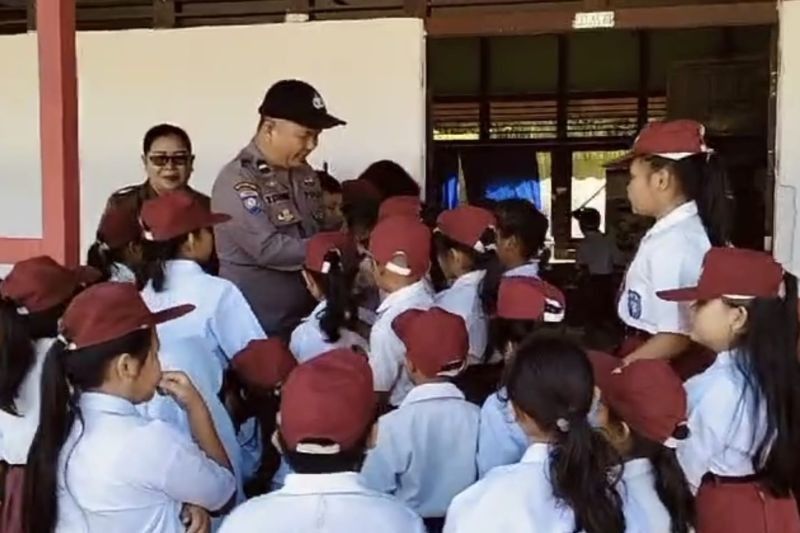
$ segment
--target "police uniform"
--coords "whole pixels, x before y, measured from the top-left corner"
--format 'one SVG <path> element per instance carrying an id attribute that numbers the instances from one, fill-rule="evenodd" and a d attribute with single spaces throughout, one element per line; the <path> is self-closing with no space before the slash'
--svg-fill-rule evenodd
<path id="1" fill-rule="evenodd" d="M 268 163 L 253 139 L 218 175 L 212 190 L 212 206 L 215 211 L 230 214 L 232 222 L 215 229 L 217 252 L 220 258 L 220 275 L 232 281 L 241 289 L 267 333 L 287 335 L 314 305 L 305 287 L 300 272 L 305 255 L 306 240 L 318 231 L 323 218 L 322 193 L 318 177 L 309 166 L 283 170 Z M 324 102 L 315 90 L 303 82 L 285 80 L 275 84 L 267 93 L 259 111 L 263 117 L 288 120 L 312 129 L 321 130 L 345 123 L 327 114 Z"/>

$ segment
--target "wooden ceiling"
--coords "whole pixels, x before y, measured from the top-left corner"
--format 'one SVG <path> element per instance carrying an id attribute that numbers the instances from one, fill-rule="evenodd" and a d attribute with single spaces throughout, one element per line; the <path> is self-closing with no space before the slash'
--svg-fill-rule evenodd
<path id="1" fill-rule="evenodd" d="M 617 10 L 618 27 L 673 27 L 705 25 L 766 24 L 777 21 L 776 0 L 77 0 L 77 24 L 79 30 L 99 30 L 137 28 L 163 28 L 282 22 L 287 12 L 308 13 L 311 19 L 320 20 L 413 16 L 425 18 L 430 33 L 435 36 L 532 33 L 568 31 L 575 11 Z M 35 0 L 0 0 L 0 34 L 21 33 L 33 28 Z"/>

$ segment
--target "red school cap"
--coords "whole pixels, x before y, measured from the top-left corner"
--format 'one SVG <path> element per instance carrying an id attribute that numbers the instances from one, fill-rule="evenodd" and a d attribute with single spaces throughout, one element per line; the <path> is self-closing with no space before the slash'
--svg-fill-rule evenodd
<path id="1" fill-rule="evenodd" d="M 499 288 L 496 314 L 498 318 L 517 320 L 526 320 L 550 322 L 561 322 L 564 318 L 566 302 L 563 293 L 556 287 L 538 278 L 512 276 L 514 277 L 502 277 Z"/>
<path id="2" fill-rule="evenodd" d="M 426 274 L 430 266 L 430 249 L 431 231 L 419 219 L 407 216 L 392 216 L 379 222 L 370 235 L 369 251 L 377 263 L 386 266 L 387 270 L 399 275 L 420 278 Z M 398 264 L 399 259 L 405 259 L 405 264 Z"/>
<path id="3" fill-rule="evenodd" d="M 377 399 L 373 389 L 372 372 L 366 357 L 350 349 L 336 349 L 318 356 L 296 367 L 289 376 L 282 389 L 280 413 L 280 432 L 288 449 L 299 453 L 318 454 L 331 454 L 351 449 L 364 438 L 375 417 Z M 331 445 L 318 444 L 319 440 L 330 441 Z"/>
<path id="4" fill-rule="evenodd" d="M 714 151 L 707 146 L 705 139 L 705 127 L 700 123 L 694 120 L 680 119 L 682 120 L 652 122 L 643 128 L 635 141 L 631 151 L 623 157 L 606 164 L 605 166 L 617 166 L 642 156 L 656 156 L 676 161 L 701 153 L 709 153 Z"/>
<path id="5" fill-rule="evenodd" d="M 486 248 L 480 240 L 487 229 L 495 227 L 497 222 L 494 214 L 490 211 L 476 206 L 464 205 L 441 213 L 437 219 L 437 230 L 449 238 L 481 253 L 485 252 Z"/>
<path id="6" fill-rule="evenodd" d="M 638 360 L 623 367 L 620 359 L 604 353 L 596 352 L 589 352 L 589 358 L 592 364 L 596 384 L 601 391 L 603 403 L 634 431 L 652 441 L 674 448 L 679 440 L 688 437 L 686 425 L 687 401 L 686 393 L 681 380 L 669 363 L 663 360 Z"/>
<path id="7" fill-rule="evenodd" d="M 709 250 L 704 258 L 703 269 L 697 285 L 693 287 L 662 291 L 656 293 L 661 299 L 669 301 L 706 301 L 723 297 L 734 298 L 772 298 L 780 295 L 783 279 L 783 269 L 769 254 L 757 251 L 724 247 L 717 247 Z"/>
<path id="8" fill-rule="evenodd" d="M 111 249 L 117 249 L 140 239 L 142 234 L 142 229 L 139 223 L 138 216 L 135 210 L 121 205 L 111 205 L 103 214 L 100 221 L 98 229 L 98 240 L 101 246 L 104 245 Z"/>
<path id="9" fill-rule="evenodd" d="M 66 344 L 69 350 L 75 350 L 108 342 L 122 337 L 137 330 L 149 328 L 180 317 L 196 309 L 193 305 L 184 305 L 172 307 L 156 313 L 151 313 L 133 283 L 106 282 L 92 286 L 76 296 L 67 308 L 62 318 L 59 339 Z"/>
<path id="10" fill-rule="evenodd" d="M 413 309 L 406 311 L 395 318 L 391 326 L 406 348 L 406 356 L 422 373 L 428 377 L 457 375 L 463 368 L 469 349 L 468 333 L 463 318 L 438 307 L 433 307 L 427 310 Z"/>
<path id="11" fill-rule="evenodd" d="M 204 205 L 200 202 L 198 196 L 183 190 L 178 190 L 169 192 L 147 201 L 143 205 L 141 212 L 141 219 L 144 229 L 143 234 L 144 240 L 163 242 L 194 231 L 228 221 L 231 217 L 225 214 L 213 213 Z"/>
<path id="12" fill-rule="evenodd" d="M 421 217 L 422 205 L 418 196 L 394 196 L 386 199 L 380 204 L 378 215 L 378 221 L 395 216 L 407 216 L 417 218 Z"/>
<path id="13" fill-rule="evenodd" d="M 49 309 L 66 301 L 80 288 L 91 284 L 100 279 L 101 273 L 92 267 L 84 266 L 73 269 L 64 267 L 48 256 L 38 256 L 16 263 L 7 277 L 0 284 L 0 296 L 15 303 L 19 313 L 24 314 L 40 312 Z"/>
<path id="14" fill-rule="evenodd" d="M 326 232 L 318 233 L 311 237 L 307 244 L 304 266 L 308 270 L 325 274 L 329 271 L 330 265 L 325 260 L 325 256 L 332 250 L 337 252 L 341 258 L 346 255 L 351 256 L 354 260 L 356 253 L 356 246 L 350 235 L 340 231 Z"/>
<path id="15" fill-rule="evenodd" d="M 251 386 L 266 389 L 275 389 L 285 382 L 292 370 L 297 366 L 297 362 L 284 341 L 278 337 L 272 337 L 268 339 L 261 339 L 250 341 L 246 347 L 234 355 L 231 362 L 233 372 L 241 382 Z"/>

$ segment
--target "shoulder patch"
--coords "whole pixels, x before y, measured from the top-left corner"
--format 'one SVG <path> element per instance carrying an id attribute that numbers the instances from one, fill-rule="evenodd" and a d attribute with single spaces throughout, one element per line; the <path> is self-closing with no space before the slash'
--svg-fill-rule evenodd
<path id="1" fill-rule="evenodd" d="M 243 181 L 236 183 L 233 187 L 236 192 L 249 191 L 259 192 L 259 188 L 257 184 L 247 181 Z"/>
<path id="2" fill-rule="evenodd" d="M 261 197 L 259 188 L 255 184 L 248 182 L 240 182 L 234 186 L 234 190 L 238 193 L 240 201 L 247 212 L 254 215 L 263 213 L 264 207 Z"/>
<path id="3" fill-rule="evenodd" d="M 642 306 L 641 295 L 637 292 L 632 290 L 628 290 L 628 312 L 632 319 L 640 319 L 642 314 Z"/>

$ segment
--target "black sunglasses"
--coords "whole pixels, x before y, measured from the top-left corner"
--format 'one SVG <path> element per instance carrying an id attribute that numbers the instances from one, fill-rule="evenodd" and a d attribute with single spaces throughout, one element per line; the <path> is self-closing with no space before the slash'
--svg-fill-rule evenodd
<path id="1" fill-rule="evenodd" d="M 161 154 L 154 154 L 147 157 L 150 163 L 158 167 L 165 167 L 171 162 L 173 166 L 180 167 L 188 165 L 192 158 L 191 154 L 177 154 L 173 155 Z"/>

